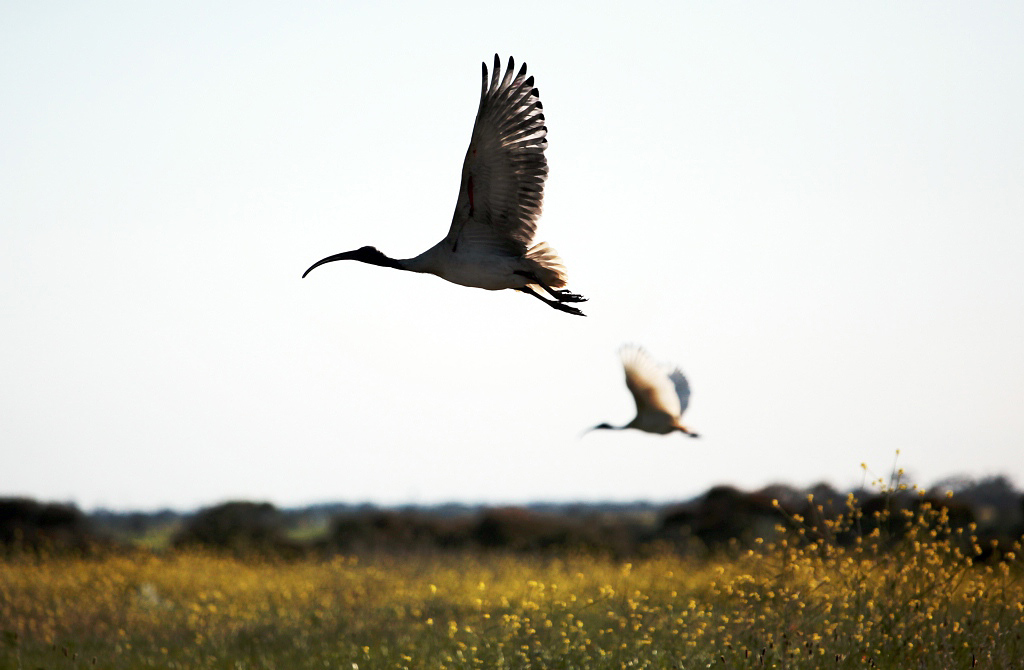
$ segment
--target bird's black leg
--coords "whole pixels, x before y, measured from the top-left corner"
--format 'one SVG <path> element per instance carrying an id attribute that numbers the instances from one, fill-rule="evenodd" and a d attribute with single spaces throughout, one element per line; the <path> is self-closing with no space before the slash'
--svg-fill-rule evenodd
<path id="1" fill-rule="evenodd" d="M 587 298 L 583 297 L 582 295 L 573 293 L 567 290 L 557 289 L 553 289 L 539 280 L 533 273 L 518 270 L 513 273 L 522 276 L 531 282 L 538 285 L 559 302 L 586 302 Z"/>
<path id="2" fill-rule="evenodd" d="M 560 302 L 586 302 L 587 298 L 579 294 L 576 294 L 564 289 L 553 289 L 543 284 L 539 284 L 543 289 L 554 297 Z"/>
<path id="3" fill-rule="evenodd" d="M 515 289 L 535 297 L 555 309 L 571 314 L 582 316 L 586 316 L 583 312 L 576 308 L 561 303 L 557 301 L 549 300 L 532 289 L 528 286 Z"/>

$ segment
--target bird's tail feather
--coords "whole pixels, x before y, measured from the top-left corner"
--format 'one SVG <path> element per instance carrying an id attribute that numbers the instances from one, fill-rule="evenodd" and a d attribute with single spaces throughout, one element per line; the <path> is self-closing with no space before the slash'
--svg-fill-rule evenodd
<path id="1" fill-rule="evenodd" d="M 567 275 L 563 264 L 556 251 L 545 242 L 541 242 L 528 249 L 525 257 L 532 267 L 531 270 L 539 280 L 551 288 L 556 289 L 564 288 L 567 284 Z"/>

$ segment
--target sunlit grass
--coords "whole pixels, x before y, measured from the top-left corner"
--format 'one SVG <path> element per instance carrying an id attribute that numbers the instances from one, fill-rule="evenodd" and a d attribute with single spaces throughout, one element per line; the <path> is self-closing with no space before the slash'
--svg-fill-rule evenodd
<path id="1" fill-rule="evenodd" d="M 129 539 L 130 543 L 141 548 L 159 551 L 167 548 L 171 545 L 173 538 L 181 529 L 181 522 L 176 521 L 155 526 L 139 537 L 133 537 Z"/>
<path id="2" fill-rule="evenodd" d="M 552 558 L 470 554 L 276 562 L 229 558 L 200 553 L 111 555 L 93 559 L 25 558 L 0 562 L 0 623 L 5 638 L 0 667 L 335 668 L 681 668 L 722 664 L 749 667 L 970 667 L 972 663 L 1011 664 L 1024 657 L 1024 596 L 1017 557 L 992 565 L 972 565 L 970 554 L 981 549 L 943 529 L 943 510 L 924 509 L 907 521 L 908 530 L 897 546 L 883 547 L 882 531 L 873 531 L 852 546 L 838 547 L 801 519 L 794 520 L 797 530 L 751 550 L 701 561 L 668 555 L 629 563 L 591 556 Z"/>
<path id="3" fill-rule="evenodd" d="M 808 495 L 808 519 L 791 514 L 763 540 L 698 559 L 666 553 L 628 562 L 595 555 L 538 556 L 466 551 L 291 560 L 230 557 L 194 551 L 105 553 L 90 557 L 13 555 L 0 562 L 0 668 L 427 668 L 505 668 L 878 667 L 885 668 L 1018 667 L 1024 652 L 1024 585 L 1020 543 L 1002 548 L 999 561 L 978 562 L 984 552 L 973 527 L 951 528 L 947 507 L 918 493 L 917 505 L 882 509 L 865 517 L 851 494 L 841 515 L 820 506 Z M 875 482 L 887 495 L 907 491 L 895 469 L 890 481 Z"/>

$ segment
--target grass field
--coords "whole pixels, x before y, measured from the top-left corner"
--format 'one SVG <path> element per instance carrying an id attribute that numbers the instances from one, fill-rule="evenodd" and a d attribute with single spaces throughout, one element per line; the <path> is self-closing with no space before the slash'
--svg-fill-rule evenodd
<path id="1" fill-rule="evenodd" d="M 628 562 L 584 555 L 560 557 L 470 553 L 297 560 L 240 559 L 193 552 L 109 554 L 91 558 L 13 557 L 0 562 L 0 668 L 508 668 L 877 667 L 888 668 L 1023 667 L 1024 593 L 1019 559 L 1012 551 L 1000 563 L 974 564 L 970 556 L 981 552 L 969 536 L 948 530 L 942 511 L 926 509 L 904 519 L 908 531 L 892 543 L 877 529 L 843 547 L 796 519 L 796 528 L 751 550 L 738 550 L 699 560 L 667 555 Z"/>

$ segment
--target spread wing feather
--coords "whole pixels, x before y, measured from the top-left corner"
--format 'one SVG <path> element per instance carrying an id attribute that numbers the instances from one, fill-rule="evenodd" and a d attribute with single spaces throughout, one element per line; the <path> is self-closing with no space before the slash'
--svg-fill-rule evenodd
<path id="1" fill-rule="evenodd" d="M 644 349 L 633 345 L 628 345 L 619 350 L 625 373 L 626 383 L 636 402 L 638 416 L 645 414 L 661 414 L 678 418 L 687 406 L 689 398 L 689 387 L 681 371 L 677 369 L 669 374 L 650 357 Z"/>
<path id="2" fill-rule="evenodd" d="M 690 387 L 688 382 L 682 371 L 678 367 L 669 374 L 669 379 L 673 382 L 680 404 L 680 415 L 685 412 L 688 406 L 690 395 Z"/>
<path id="3" fill-rule="evenodd" d="M 484 249 L 491 253 L 513 256 L 524 255 L 531 246 L 542 207 L 544 183 L 547 175 L 547 163 L 544 153 L 547 144 L 542 105 L 532 77 L 526 77 L 526 64 L 514 75 L 514 60 L 510 57 L 503 77 L 499 57 L 495 55 L 494 66 L 489 79 L 486 62 L 483 66 L 481 99 L 469 147 L 464 161 L 460 190 L 452 224 L 445 241 L 454 252 Z"/>

